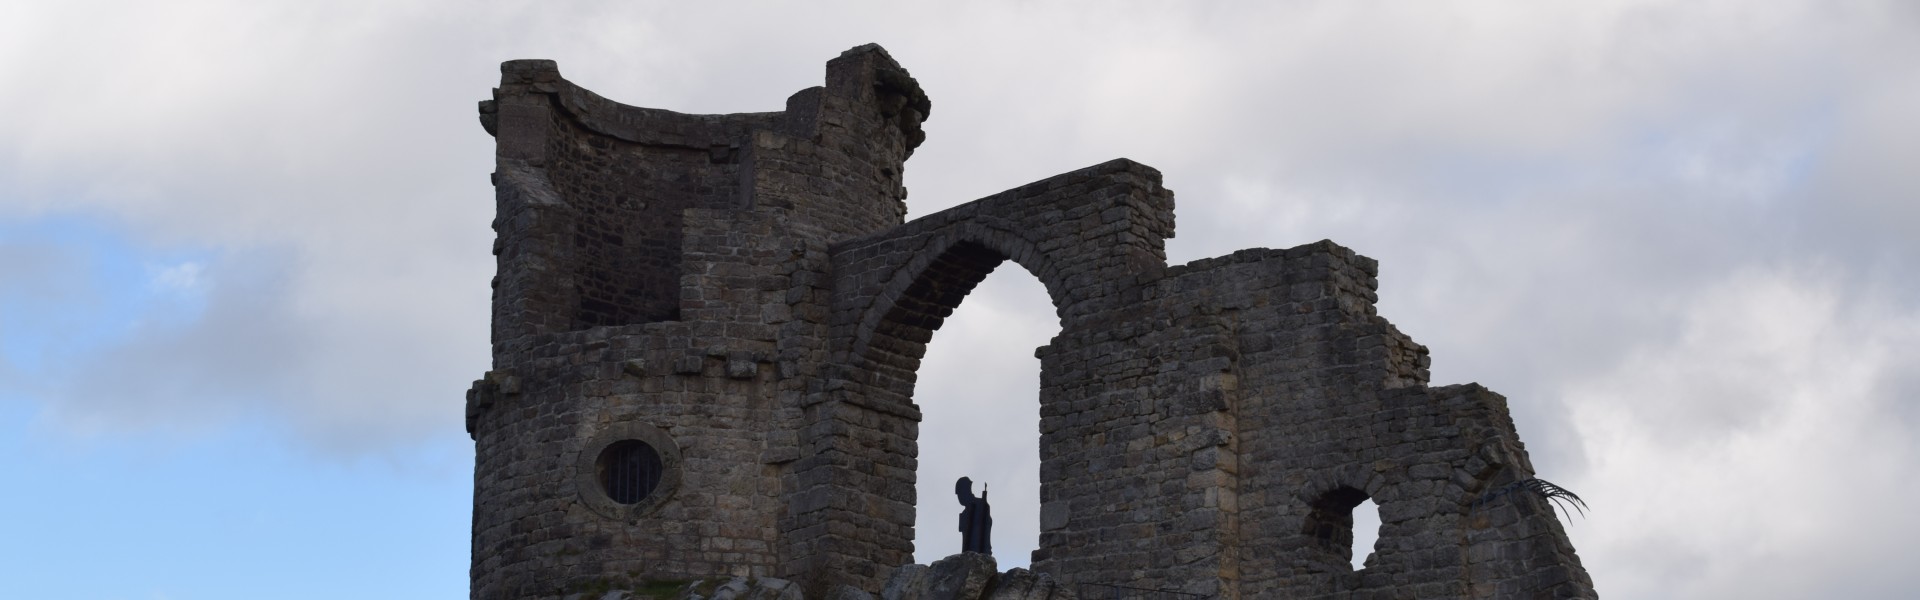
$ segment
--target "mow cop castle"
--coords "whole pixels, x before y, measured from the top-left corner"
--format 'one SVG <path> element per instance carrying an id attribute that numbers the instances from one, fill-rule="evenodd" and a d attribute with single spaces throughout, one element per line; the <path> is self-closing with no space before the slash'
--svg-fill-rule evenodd
<path id="1" fill-rule="evenodd" d="M 1427 351 L 1375 313 L 1376 262 L 1325 240 L 1285 250 L 1253 249 L 1182 265 L 1166 264 L 1163 242 L 1174 235 L 1174 198 L 1155 169 L 1123 159 L 1067 172 L 905 223 L 903 164 L 921 142 L 931 103 L 917 82 L 880 47 L 867 45 L 828 61 L 825 85 L 798 91 L 779 112 L 699 116 L 616 104 L 562 78 L 551 60 L 510 61 L 480 120 L 497 139 L 493 367 L 469 394 L 465 418 L 477 449 L 471 573 L 473 598 L 555 597 L 588 585 L 739 575 L 791 579 L 813 597 L 879 589 L 913 555 L 918 408 L 913 401 L 916 368 L 932 335 L 977 282 L 1008 260 L 1037 276 L 1053 299 L 1062 332 L 1036 353 L 1040 360 L 1040 540 L 1031 565 L 1061 585 L 1118 584 L 1223 598 L 1594 598 L 1592 585 L 1545 497 L 1495 491 L 1534 476 L 1502 397 L 1475 384 L 1428 387 Z M 1364 570 L 1352 566 L 1352 508 L 1372 498 L 1384 523 Z"/>

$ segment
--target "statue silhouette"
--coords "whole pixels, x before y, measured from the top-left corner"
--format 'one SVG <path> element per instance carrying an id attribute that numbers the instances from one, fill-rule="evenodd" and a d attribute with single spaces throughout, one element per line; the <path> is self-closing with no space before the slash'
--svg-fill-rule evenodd
<path id="1" fill-rule="evenodd" d="M 985 487 L 979 497 L 974 496 L 971 489 L 972 485 L 970 478 L 962 477 L 957 480 L 955 492 L 959 502 L 964 508 L 959 517 L 959 530 L 962 534 L 962 552 L 975 552 L 991 556 L 990 532 L 992 521 Z"/>

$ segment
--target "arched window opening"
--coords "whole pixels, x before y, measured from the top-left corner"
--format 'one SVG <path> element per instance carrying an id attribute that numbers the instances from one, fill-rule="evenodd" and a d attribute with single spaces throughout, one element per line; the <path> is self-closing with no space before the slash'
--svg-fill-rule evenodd
<path id="1" fill-rule="evenodd" d="M 960 551 L 959 515 L 962 508 L 955 495 L 955 481 L 964 476 L 974 480 L 973 494 L 987 493 L 992 509 L 992 549 L 1000 569 L 1028 566 L 1039 538 L 1039 362 L 1033 353 L 1061 331 L 1048 291 L 1034 276 L 1009 260 L 993 270 L 938 328 L 920 363 L 913 395 L 923 417 L 919 427 L 914 561 L 925 565 Z"/>
<path id="2" fill-rule="evenodd" d="M 1311 503 L 1305 531 L 1328 560 L 1328 570 L 1364 570 L 1378 541 L 1381 522 L 1378 507 L 1366 493 L 1353 487 L 1342 486 L 1320 496 Z"/>
<path id="3" fill-rule="evenodd" d="M 1355 571 L 1367 568 L 1367 562 L 1372 558 L 1382 525 L 1378 505 L 1370 498 L 1362 501 L 1353 511 L 1353 522 L 1352 567 Z"/>

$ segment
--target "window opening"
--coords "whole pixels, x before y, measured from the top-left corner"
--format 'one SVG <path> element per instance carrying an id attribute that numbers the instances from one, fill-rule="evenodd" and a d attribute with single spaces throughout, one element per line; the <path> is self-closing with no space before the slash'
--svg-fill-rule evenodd
<path id="1" fill-rule="evenodd" d="M 919 460 L 916 476 L 915 562 L 926 564 L 961 551 L 958 523 L 962 506 L 955 500 L 954 483 L 961 475 L 972 478 L 975 494 L 990 489 L 993 519 L 992 546 L 1000 569 L 1028 566 L 1039 539 L 1039 361 L 1033 353 L 1060 332 L 1059 321 L 1045 287 L 1023 267 L 1006 260 L 977 286 L 933 335 L 917 373 L 914 398 L 923 415 L 918 434 Z"/>
<path id="2" fill-rule="evenodd" d="M 1353 510 L 1353 525 L 1352 566 L 1355 571 L 1366 568 L 1366 561 L 1371 558 L 1382 526 L 1378 505 L 1369 497 L 1363 501 Z"/>
<path id="3" fill-rule="evenodd" d="M 652 446 L 637 440 L 624 440 L 611 445 L 602 451 L 596 463 L 600 482 L 608 497 L 618 503 L 626 505 L 636 504 L 647 497 L 658 487 L 664 470 L 660 455 Z"/>
<path id="4" fill-rule="evenodd" d="M 1327 569 L 1359 570 L 1364 568 L 1378 540 L 1381 523 L 1378 507 L 1365 492 L 1355 488 L 1342 486 L 1319 496 L 1310 506 L 1311 510 L 1305 531 L 1323 551 Z"/>

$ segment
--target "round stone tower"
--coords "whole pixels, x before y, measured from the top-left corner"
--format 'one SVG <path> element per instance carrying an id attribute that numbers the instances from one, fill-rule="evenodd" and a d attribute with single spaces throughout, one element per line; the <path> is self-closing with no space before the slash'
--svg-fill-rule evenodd
<path id="1" fill-rule="evenodd" d="M 793 461 L 800 459 L 801 407 L 810 376 L 826 361 L 830 244 L 899 226 L 905 213 L 901 166 L 920 141 L 929 103 L 915 81 L 877 45 L 852 49 L 828 63 L 826 85 L 799 91 L 781 112 L 695 116 L 617 104 L 563 79 L 552 61 L 526 60 L 503 63 L 501 85 L 480 108 L 482 124 L 497 142 L 493 368 L 469 392 L 465 419 L 476 444 L 472 585 L 473 598 L 531 598 L 615 585 L 726 574 L 777 575 L 785 558 Z"/>

